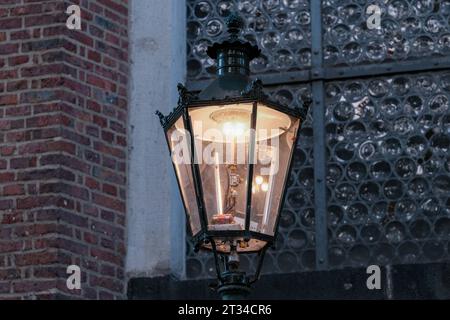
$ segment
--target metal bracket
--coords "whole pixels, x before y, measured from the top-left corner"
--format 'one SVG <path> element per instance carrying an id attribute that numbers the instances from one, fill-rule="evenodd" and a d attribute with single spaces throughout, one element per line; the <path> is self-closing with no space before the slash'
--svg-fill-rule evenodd
<path id="1" fill-rule="evenodd" d="M 314 186 L 315 224 L 316 252 L 316 268 L 319 270 L 324 270 L 328 268 L 328 257 L 327 210 L 326 187 L 326 159 L 325 126 L 325 112 L 326 110 L 324 98 L 324 81 L 325 71 L 323 67 L 322 18 L 322 12 L 321 1 L 311 1 L 311 12 L 312 58 L 312 69 L 311 76 L 313 80 L 312 85 L 312 97 L 314 105 L 313 109 L 314 155 L 314 175 L 315 179 Z"/>

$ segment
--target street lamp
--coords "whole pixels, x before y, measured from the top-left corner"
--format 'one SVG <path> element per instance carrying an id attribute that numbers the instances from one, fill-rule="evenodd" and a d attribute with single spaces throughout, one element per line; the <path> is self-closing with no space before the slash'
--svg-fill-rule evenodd
<path id="1" fill-rule="evenodd" d="M 260 49 L 239 37 L 244 21 L 234 13 L 227 18 L 228 38 L 209 47 L 207 53 L 213 59 L 217 60 L 217 77 L 207 88 L 197 95 L 179 84 L 179 99 L 177 108 L 166 117 L 157 111 L 164 129 L 188 221 L 189 229 L 197 249 L 203 249 L 213 251 L 218 279 L 218 290 L 223 299 L 242 299 L 250 292 L 250 285 L 258 279 L 266 250 L 273 244 L 278 228 L 278 222 L 293 154 L 300 126 L 305 117 L 307 106 L 295 109 L 286 107 L 270 100 L 263 92 L 261 80 L 250 81 L 249 66 L 251 60 L 259 56 Z M 239 254 L 258 253 L 259 259 L 256 274 L 248 277 L 245 272 L 239 271 Z"/>

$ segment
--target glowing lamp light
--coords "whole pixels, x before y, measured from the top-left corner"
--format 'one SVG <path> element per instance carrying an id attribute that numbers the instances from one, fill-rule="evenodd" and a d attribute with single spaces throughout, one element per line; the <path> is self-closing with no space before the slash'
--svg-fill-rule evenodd
<path id="1" fill-rule="evenodd" d="M 239 137 L 244 135 L 245 131 L 249 130 L 245 123 L 239 122 L 225 122 L 222 127 L 222 130 L 226 137 Z"/>
<path id="2" fill-rule="evenodd" d="M 262 185 L 264 181 L 263 177 L 259 176 L 258 175 L 255 179 L 256 184 L 258 185 Z"/>

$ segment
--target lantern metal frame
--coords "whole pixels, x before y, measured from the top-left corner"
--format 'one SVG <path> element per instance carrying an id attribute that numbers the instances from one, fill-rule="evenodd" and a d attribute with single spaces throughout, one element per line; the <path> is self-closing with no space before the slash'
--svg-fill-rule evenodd
<path id="1" fill-rule="evenodd" d="M 190 165 L 201 228 L 197 234 L 192 233 L 190 221 L 191 216 L 183 198 L 183 204 L 185 211 L 189 233 L 195 244 L 195 250 L 208 249 L 212 251 L 214 255 L 216 271 L 219 282 L 217 287 L 223 298 L 243 298 L 248 294 L 250 285 L 259 278 L 266 250 L 272 246 L 277 236 L 281 211 L 286 195 L 286 188 L 291 170 L 294 151 L 298 142 L 299 132 L 304 121 L 311 101 L 305 101 L 302 107 L 290 108 L 271 100 L 263 91 L 263 85 L 261 80 L 250 81 L 247 67 L 250 60 L 258 56 L 260 52 L 258 48 L 245 41 L 238 39 L 238 35 L 243 24 L 242 19 L 234 14 L 230 14 L 227 24 L 229 29 L 230 38 L 220 44 L 216 43 L 208 49 L 208 54 L 213 58 L 217 58 L 219 67 L 218 76 L 222 78 L 222 83 L 214 87 L 208 94 L 206 99 L 195 92 L 188 91 L 182 84 L 178 84 L 179 97 L 177 106 L 169 115 L 165 116 L 160 112 L 156 112 L 162 125 L 170 153 L 171 147 L 167 133 L 181 117 L 189 139 Z M 214 231 L 208 229 L 208 217 L 204 202 L 204 193 L 196 154 L 195 141 L 190 118 L 189 109 L 216 106 L 221 106 L 242 103 L 252 104 L 252 111 L 250 121 L 250 128 L 253 132 L 256 128 L 258 103 L 299 120 L 299 124 L 296 130 L 283 183 L 281 196 L 272 236 L 267 234 L 250 230 L 250 222 L 252 202 L 252 184 L 247 182 L 253 181 L 254 162 L 249 163 L 246 189 L 245 230 L 228 230 Z M 238 238 L 247 241 L 253 239 L 264 241 L 265 245 L 260 249 L 252 251 L 237 251 L 235 243 L 230 243 L 230 252 L 219 252 L 216 247 L 216 238 L 229 240 Z M 249 277 L 243 272 L 238 270 L 239 266 L 238 254 L 248 254 L 258 252 L 259 258 L 255 274 Z M 240 90 L 236 91 L 236 85 L 234 85 L 234 96 L 228 96 L 229 92 L 221 89 L 224 83 L 234 80 L 240 82 L 237 86 Z M 252 137 L 248 150 L 250 159 L 255 149 L 256 139 Z M 177 175 L 177 183 L 182 195 L 182 186 Z M 228 83 L 232 88 L 234 83 Z M 211 245 L 210 249 L 204 246 Z M 228 75 L 232 78 L 223 77 Z"/>

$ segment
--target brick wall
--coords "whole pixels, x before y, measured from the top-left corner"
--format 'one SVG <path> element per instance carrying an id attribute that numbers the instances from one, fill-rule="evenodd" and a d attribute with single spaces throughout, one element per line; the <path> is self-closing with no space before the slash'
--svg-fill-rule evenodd
<path id="1" fill-rule="evenodd" d="M 45 0 L 0 0 L 0 288 L 0 298 L 81 298 L 98 299 L 123 298 L 125 290 L 124 276 L 127 136 L 128 28 L 128 0 L 83 0 L 77 1 Z M 67 18 L 65 11 L 70 4 L 80 4 L 82 12 L 82 31 L 70 31 L 64 26 Z M 82 272 L 82 290 L 69 291 L 66 286 L 66 267 L 71 264 L 80 265 Z"/>

